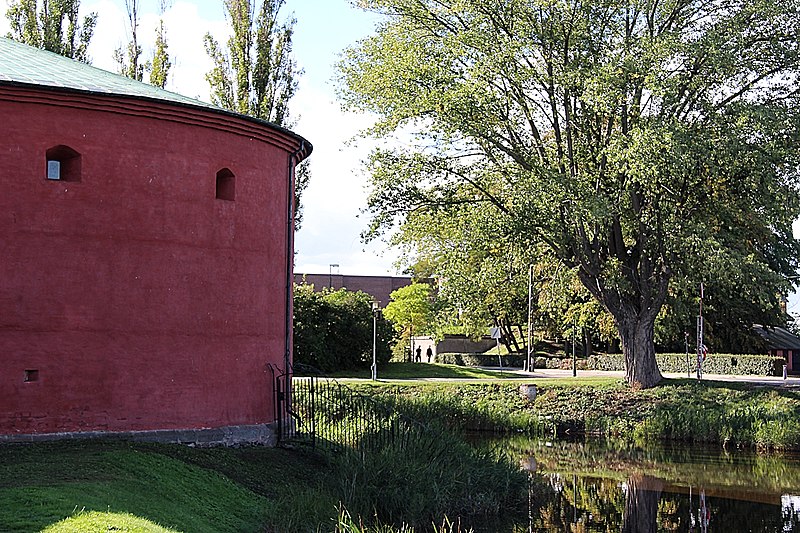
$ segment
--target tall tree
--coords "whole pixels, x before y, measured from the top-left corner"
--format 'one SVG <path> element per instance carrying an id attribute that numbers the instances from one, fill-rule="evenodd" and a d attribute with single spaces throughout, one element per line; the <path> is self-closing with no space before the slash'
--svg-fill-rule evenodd
<path id="1" fill-rule="evenodd" d="M 162 0 L 161 9 L 161 17 L 159 21 L 159 26 L 156 31 L 155 49 L 151 64 L 149 76 L 149 83 L 164 89 L 168 80 L 169 72 L 172 66 L 169 55 L 163 16 L 166 9 L 166 5 Z"/>
<path id="2" fill-rule="evenodd" d="M 391 301 L 384 307 L 383 316 L 392 323 L 399 337 L 395 346 L 395 355 L 409 353 L 405 349 L 409 344 L 412 336 L 433 333 L 433 328 L 431 312 L 431 286 L 425 283 L 413 283 L 407 286 L 399 288 L 390 294 Z"/>
<path id="3" fill-rule="evenodd" d="M 369 206 L 375 234 L 419 210 L 435 210 L 446 216 L 452 206 L 475 201 L 510 219 L 511 234 L 531 246 L 543 244 L 567 267 L 574 268 L 585 289 L 613 316 L 625 354 L 627 383 L 648 388 L 662 379 L 655 359 L 654 324 L 674 277 L 699 282 L 710 274 L 701 258 L 718 256 L 737 269 L 745 259 L 763 284 L 756 290 L 767 297 L 784 291 L 784 276 L 795 272 L 800 245 L 792 236 L 791 223 L 800 213 L 798 190 L 800 110 L 797 82 L 800 75 L 800 14 L 797 0 L 605 0 L 597 2 L 506 0 L 361 0 L 363 6 L 389 15 L 374 34 L 348 51 L 340 65 L 343 100 L 353 108 L 374 112 L 381 118 L 370 132 L 380 136 L 402 131 L 404 148 L 375 150 L 369 163 L 373 188 Z"/>
<path id="4" fill-rule="evenodd" d="M 79 18 L 80 0 L 42 0 L 41 4 L 36 0 L 11 0 L 6 15 L 12 29 L 7 37 L 23 43 L 84 62 L 89 64 L 88 49 L 97 20 L 97 12 L 86 15 L 81 22 Z"/>
<path id="5" fill-rule="evenodd" d="M 293 16 L 280 23 L 279 12 L 285 0 L 264 0 L 256 18 L 254 12 L 255 5 L 248 0 L 223 0 L 232 28 L 232 34 L 227 44 L 227 51 L 208 33 L 205 37 L 205 47 L 215 66 L 206 76 L 212 90 L 211 98 L 213 103 L 227 109 L 269 121 L 281 126 L 287 126 L 291 123 L 288 110 L 288 103 L 297 90 L 297 77 L 301 74 L 292 55 L 292 37 L 296 20 Z"/>
<path id="6" fill-rule="evenodd" d="M 205 76 L 211 87 L 211 102 L 232 111 L 269 121 L 284 127 L 291 127 L 293 123 L 289 111 L 289 102 L 296 92 L 301 71 L 297 66 L 292 53 L 292 39 L 296 19 L 292 16 L 281 23 L 278 16 L 285 0 L 263 0 L 256 17 L 255 6 L 250 0 L 224 0 L 224 6 L 232 27 L 232 34 L 227 43 L 227 50 L 208 33 L 205 37 L 205 48 L 215 67 Z M 307 160 L 298 165 L 295 181 L 295 228 L 299 227 L 302 217 L 300 200 L 310 178 Z"/>
<path id="7" fill-rule="evenodd" d="M 143 51 L 138 39 L 139 21 L 138 11 L 139 5 L 139 0 L 124 0 L 128 19 L 130 33 L 130 39 L 124 51 L 120 45 L 114 52 L 114 58 L 119 67 L 119 73 L 127 77 L 138 81 L 142 81 L 147 64 L 141 61 Z"/>
<path id="8" fill-rule="evenodd" d="M 163 16 L 167 6 L 165 1 L 161 1 L 159 26 L 156 30 L 155 47 L 152 60 L 142 61 L 143 49 L 139 41 L 139 0 L 125 0 L 125 5 L 128 17 L 130 36 L 130 40 L 125 48 L 121 46 L 114 51 L 114 58 L 118 65 L 120 74 L 138 81 L 143 81 L 145 73 L 148 73 L 150 84 L 163 88 L 166 84 L 171 64 L 169 57 Z"/>

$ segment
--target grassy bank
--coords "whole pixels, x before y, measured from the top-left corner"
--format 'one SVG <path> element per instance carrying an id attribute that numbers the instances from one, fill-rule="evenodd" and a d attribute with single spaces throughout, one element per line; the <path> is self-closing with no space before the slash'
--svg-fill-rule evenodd
<path id="1" fill-rule="evenodd" d="M 453 428 L 482 431 L 521 431 L 541 434 L 568 435 L 590 434 L 611 436 L 631 440 L 676 440 L 773 449 L 800 449 L 800 392 L 741 384 L 683 379 L 665 380 L 660 386 L 645 390 L 632 390 L 619 381 L 603 378 L 595 380 L 533 380 L 539 390 L 535 402 L 529 402 L 518 392 L 519 382 L 457 383 L 364 383 L 351 385 L 366 393 L 381 398 L 412 417 L 422 420 L 437 420 Z"/>
<path id="2" fill-rule="evenodd" d="M 517 501 L 527 497 L 524 478 L 513 461 L 467 446 L 452 429 L 565 435 L 592 434 L 614 436 L 628 442 L 669 439 L 777 449 L 800 449 L 800 392 L 711 381 L 669 380 L 650 390 L 632 390 L 616 379 L 537 379 L 538 395 L 533 403 L 519 393 L 519 381 L 498 379 L 474 383 L 451 369 L 453 378 L 426 382 L 400 379 L 386 382 L 352 381 L 347 385 L 423 423 L 431 431 L 404 449 L 389 449 L 368 454 L 363 460 L 345 452 L 323 454 L 302 449 L 226 448 L 197 449 L 183 446 L 97 441 L 0 445 L 0 531 L 107 531 L 111 529 L 148 532 L 333 531 L 394 531 L 389 528 L 367 529 L 360 524 L 409 524 L 426 531 L 447 516 L 466 524 L 518 508 Z"/>
<path id="3" fill-rule="evenodd" d="M 432 379 L 461 380 L 488 379 L 517 379 L 521 378 L 514 373 L 495 370 L 485 370 L 480 368 L 448 364 L 426 363 L 391 362 L 380 366 L 378 370 L 378 380 L 409 380 Z M 371 369 L 361 369 L 359 370 L 351 370 L 330 374 L 331 377 L 342 378 L 371 379 Z"/>
<path id="4" fill-rule="evenodd" d="M 317 456 L 276 449 L 257 448 L 239 449 L 195 449 L 181 446 L 132 444 L 103 441 L 0 445 L 0 531 L 38 531 L 52 525 L 52 531 L 89 531 L 89 524 L 104 519 L 91 511 L 116 515 L 111 522 L 117 527 L 129 520 L 123 513 L 155 525 L 186 532 L 221 532 L 262 531 L 264 524 L 272 522 L 288 531 L 300 524 L 323 522 L 334 516 L 337 502 L 328 480 L 318 477 L 325 466 Z M 71 515 L 78 515 L 70 523 L 53 526 Z M 306 505 L 309 501 L 318 501 L 314 506 Z"/>
<path id="5" fill-rule="evenodd" d="M 184 446 L 97 441 L 0 445 L 0 532 L 46 531 L 50 533 L 121 530 L 143 532 L 261 532 L 394 531 L 390 528 L 366 529 L 359 524 L 392 524 L 399 529 L 405 525 L 427 530 L 447 516 L 467 522 L 498 514 L 503 507 L 518 508 L 525 495 L 525 480 L 514 464 L 455 440 L 415 442 L 404 450 L 389 449 L 366 456 L 363 461 L 349 454 L 326 455 L 302 449 L 242 448 L 192 448 Z"/>

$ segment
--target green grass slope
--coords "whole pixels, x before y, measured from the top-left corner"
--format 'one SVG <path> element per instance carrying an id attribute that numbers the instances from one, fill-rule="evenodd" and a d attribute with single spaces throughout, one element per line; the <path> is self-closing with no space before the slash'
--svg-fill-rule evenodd
<path id="1" fill-rule="evenodd" d="M 86 441 L 23 445 L 0 445 L 0 531 L 39 531 L 53 525 L 52 531 L 83 531 L 80 520 L 97 518 L 92 512 L 126 514 L 176 531 L 193 532 L 232 532 L 263 531 L 265 523 L 281 523 L 290 531 L 293 518 L 309 514 L 302 495 L 314 489 L 305 478 L 302 454 L 263 448 L 241 449 L 195 449 L 179 446 L 133 444 L 103 441 Z M 320 501 L 320 495 L 315 492 L 313 497 L 328 515 L 335 514 L 335 501 Z M 57 522 L 82 513 L 86 516 L 54 526 Z M 115 527 L 122 527 L 124 521 L 114 518 Z M 286 472 L 297 472 L 287 477 Z"/>

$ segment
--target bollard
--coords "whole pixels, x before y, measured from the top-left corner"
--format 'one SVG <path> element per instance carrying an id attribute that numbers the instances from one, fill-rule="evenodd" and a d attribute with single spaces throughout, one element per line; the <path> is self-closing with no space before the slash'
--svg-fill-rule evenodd
<path id="1" fill-rule="evenodd" d="M 782 372 L 783 380 L 786 380 L 787 378 L 787 365 L 785 364 L 784 363 Z"/>

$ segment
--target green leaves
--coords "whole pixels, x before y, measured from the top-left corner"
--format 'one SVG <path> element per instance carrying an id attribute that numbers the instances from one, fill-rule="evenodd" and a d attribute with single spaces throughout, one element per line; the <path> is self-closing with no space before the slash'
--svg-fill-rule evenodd
<path id="1" fill-rule="evenodd" d="M 325 289 L 321 292 L 315 292 L 311 284 L 294 285 L 294 344 L 295 362 L 311 366 L 326 372 L 355 368 L 367 368 L 372 360 L 373 336 L 372 297 L 365 293 L 349 291 L 343 289 L 335 291 Z M 390 355 L 389 342 L 391 335 L 391 327 L 382 317 L 377 322 L 377 355 L 379 364 L 388 361 Z"/>
<path id="2" fill-rule="evenodd" d="M 12 28 L 7 37 L 26 44 L 49 51 L 86 63 L 90 62 L 87 51 L 97 20 L 97 12 L 86 15 L 81 22 L 78 16 L 80 0 L 42 0 L 41 6 L 38 0 L 11 0 L 6 15 Z"/>
<path id="3" fill-rule="evenodd" d="M 377 113 L 381 121 L 370 133 L 399 140 L 408 148 L 376 152 L 367 165 L 373 177 L 369 209 L 373 216 L 370 236 L 399 224 L 403 243 L 431 264 L 425 227 L 435 241 L 453 217 L 463 217 L 480 226 L 471 205 L 499 219 L 500 239 L 523 246 L 538 245 L 577 274 L 587 290 L 621 324 L 641 329 L 641 335 L 652 337 L 652 324 L 667 299 L 671 279 L 698 284 L 716 273 L 699 256 L 711 251 L 733 259 L 726 264 L 752 276 L 735 276 L 747 286 L 729 292 L 742 310 L 747 303 L 765 312 L 784 285 L 779 277 L 794 274 L 800 248 L 790 232 L 791 222 L 800 215 L 798 144 L 800 140 L 800 103 L 795 85 L 800 77 L 800 1 L 759 0 L 748 4 L 726 0 L 616 0 L 579 4 L 557 0 L 538 2 L 487 0 L 365 0 L 362 5 L 388 14 L 378 33 L 348 51 L 341 65 L 344 100 L 348 106 Z"/>
<path id="4" fill-rule="evenodd" d="M 266 120 L 285 127 L 292 125 L 288 110 L 288 103 L 297 90 L 297 78 L 302 72 L 297 66 L 292 54 L 292 37 L 296 20 L 293 16 L 280 23 L 278 17 L 285 0 L 263 0 L 256 16 L 254 12 L 256 6 L 249 0 L 224 0 L 226 12 L 230 20 L 233 33 L 225 49 L 208 33 L 205 38 L 205 48 L 215 67 L 205 76 L 211 87 L 212 103 L 236 112 Z"/>

